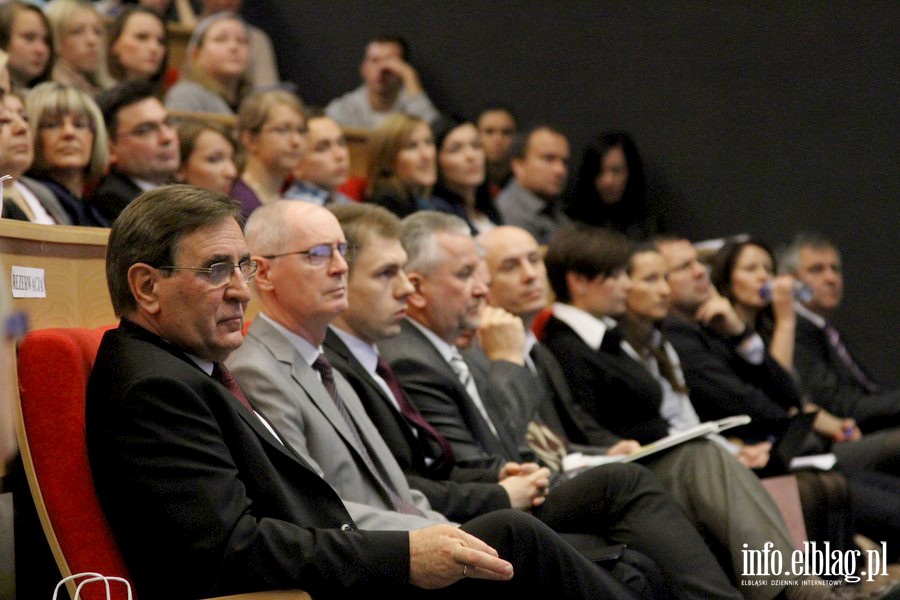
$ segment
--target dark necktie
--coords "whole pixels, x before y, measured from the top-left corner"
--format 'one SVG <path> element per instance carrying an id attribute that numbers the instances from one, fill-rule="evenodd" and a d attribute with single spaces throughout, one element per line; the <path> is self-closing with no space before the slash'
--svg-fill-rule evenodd
<path id="1" fill-rule="evenodd" d="M 244 405 L 253 413 L 254 410 L 245 396 L 239 387 L 231 372 L 221 363 L 215 363 L 212 373 L 212 377 L 226 388 Z"/>
<path id="2" fill-rule="evenodd" d="M 332 367 L 324 354 L 320 354 L 312 366 L 320 375 L 322 383 L 328 393 L 334 402 L 352 435 L 358 451 L 363 460 L 375 476 L 381 486 L 387 493 L 396 510 L 403 513 L 421 516 L 425 516 L 423 512 L 409 502 L 402 498 L 390 483 L 384 479 L 371 456 L 354 421 L 347 408 L 337 391 Z"/>
<path id="3" fill-rule="evenodd" d="M 831 324 L 826 324 L 824 330 L 831 345 L 838 357 L 856 380 L 868 393 L 876 393 L 880 390 L 880 386 L 869 378 L 855 360 L 854 360 L 843 342 L 839 333 Z"/>
<path id="4" fill-rule="evenodd" d="M 444 464 L 455 464 L 455 457 L 449 442 L 423 417 L 416 407 L 410 403 L 398 382 L 392 369 L 383 357 L 378 356 L 375 372 L 386 382 L 399 406 L 401 414 L 421 435 L 427 436 L 440 447 L 442 456 L 440 458 Z"/>

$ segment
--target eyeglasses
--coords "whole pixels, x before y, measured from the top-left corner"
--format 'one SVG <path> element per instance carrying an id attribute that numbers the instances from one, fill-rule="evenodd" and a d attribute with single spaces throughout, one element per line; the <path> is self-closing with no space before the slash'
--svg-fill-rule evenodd
<path id="1" fill-rule="evenodd" d="M 288 252 L 279 254 L 262 256 L 267 259 L 271 259 L 291 255 L 306 255 L 310 265 L 315 266 L 321 266 L 330 263 L 334 255 L 335 251 L 348 261 L 352 260 L 352 256 L 356 249 L 356 245 L 344 242 L 335 245 L 325 244 L 317 245 L 303 251 Z"/>
<path id="2" fill-rule="evenodd" d="M 164 130 L 171 131 L 176 125 L 176 120 L 171 116 L 159 122 L 150 121 L 141 123 L 137 125 L 128 132 L 119 132 L 118 136 L 132 136 L 142 138 L 146 138 L 152 136 L 158 137 Z"/>
<path id="3" fill-rule="evenodd" d="M 292 133 L 295 133 L 301 136 L 306 135 L 308 131 L 307 125 L 294 126 L 288 125 L 284 125 L 280 125 L 264 127 L 259 130 L 263 133 L 274 133 L 280 136 L 286 136 Z"/>
<path id="4" fill-rule="evenodd" d="M 215 286 L 225 285 L 231 281 L 235 268 L 239 269 L 245 282 L 250 282 L 254 277 L 257 271 L 258 265 L 256 261 L 250 260 L 250 261 L 234 264 L 227 262 L 214 263 L 208 267 L 198 267 L 160 266 L 158 269 L 177 271 L 179 270 L 192 271 L 205 274 L 205 277 Z"/>

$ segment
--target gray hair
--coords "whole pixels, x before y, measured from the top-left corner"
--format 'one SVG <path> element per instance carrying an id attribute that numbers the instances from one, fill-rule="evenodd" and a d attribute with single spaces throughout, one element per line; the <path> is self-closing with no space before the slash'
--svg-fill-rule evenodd
<path id="1" fill-rule="evenodd" d="M 797 274 L 799 267 L 799 259 L 801 250 L 805 248 L 810 248 L 820 250 L 831 249 L 835 251 L 840 261 L 840 253 L 835 244 L 828 238 L 822 234 L 817 232 L 801 232 L 796 234 L 789 244 L 779 251 L 777 264 L 779 273 L 784 274 Z"/>
<path id="2" fill-rule="evenodd" d="M 258 207 L 251 214 L 247 221 L 245 228 L 245 238 L 250 253 L 254 255 L 267 255 L 281 253 L 294 236 L 287 215 L 291 207 L 295 205 L 297 201 L 287 200 L 279 200 Z"/>
<path id="3" fill-rule="evenodd" d="M 408 216 L 401 221 L 401 242 L 408 255 L 408 260 L 404 270 L 408 272 L 416 272 L 427 274 L 436 268 L 444 258 L 436 242 L 436 234 L 443 232 L 455 235 L 471 236 L 470 229 L 464 220 L 454 215 L 435 211 L 418 211 Z"/>

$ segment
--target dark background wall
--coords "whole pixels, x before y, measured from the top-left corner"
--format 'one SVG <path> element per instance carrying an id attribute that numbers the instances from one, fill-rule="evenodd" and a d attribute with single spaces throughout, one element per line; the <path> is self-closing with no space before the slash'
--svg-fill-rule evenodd
<path id="1" fill-rule="evenodd" d="M 895 352 L 900 320 L 897 249 L 900 185 L 900 134 L 898 130 L 900 2 L 711 2 L 546 2 L 462 0 L 444 3 L 415 1 L 256 0 L 244 3 L 247 19 L 267 30 L 275 42 L 284 78 L 296 82 L 306 103 L 320 105 L 360 84 L 357 69 L 368 36 L 385 31 L 401 32 L 411 42 L 412 61 L 436 105 L 444 112 L 470 114 L 486 101 L 498 99 L 515 106 L 524 122 L 552 122 L 571 138 L 574 164 L 590 136 L 609 127 L 630 130 L 646 162 L 652 196 L 662 209 L 666 226 L 695 240 L 747 232 L 777 246 L 799 229 L 815 229 L 833 237 L 844 252 L 847 293 L 838 323 L 851 330 L 851 343 L 883 379 L 900 384 Z"/>

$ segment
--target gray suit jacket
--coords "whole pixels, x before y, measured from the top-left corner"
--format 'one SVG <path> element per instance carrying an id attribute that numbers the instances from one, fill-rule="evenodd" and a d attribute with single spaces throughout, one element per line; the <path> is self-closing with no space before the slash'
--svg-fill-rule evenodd
<path id="1" fill-rule="evenodd" d="M 505 224 L 517 226 L 529 231 L 540 244 L 546 244 L 558 228 L 569 222 L 568 217 L 563 213 L 560 199 L 553 203 L 549 203 L 521 185 L 513 177 L 497 197 L 495 203 Z"/>
<path id="2" fill-rule="evenodd" d="M 409 488 L 403 473 L 392 454 L 367 415 L 355 392 L 339 372 L 334 372 L 336 387 L 358 429 L 371 457 L 382 469 L 377 476 L 362 457 L 351 431 L 313 369 L 301 357 L 289 340 L 263 319 L 256 318 L 250 328 L 243 345 L 231 355 L 227 364 L 245 394 L 257 410 L 263 413 L 278 431 L 285 443 L 289 445 L 317 470 L 324 479 L 336 489 L 354 520 L 361 529 L 388 530 L 411 530 L 447 521 L 441 514 L 431 510 L 423 494 Z M 379 476 L 408 501 L 427 514 L 427 518 L 395 512 Z"/>

